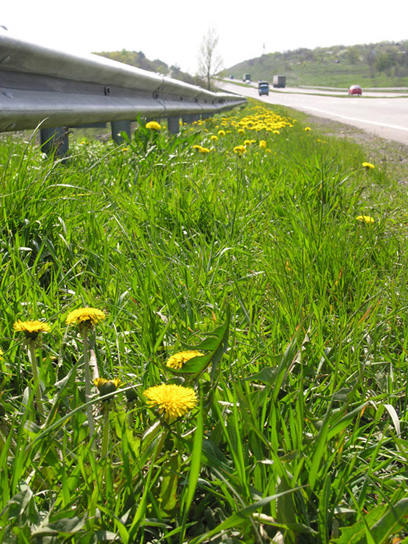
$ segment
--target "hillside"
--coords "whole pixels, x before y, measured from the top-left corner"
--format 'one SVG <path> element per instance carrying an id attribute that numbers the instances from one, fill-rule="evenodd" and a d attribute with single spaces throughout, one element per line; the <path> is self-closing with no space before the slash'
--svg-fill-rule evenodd
<path id="1" fill-rule="evenodd" d="M 150 60 L 145 56 L 143 52 L 129 51 L 124 49 L 120 51 L 108 52 L 97 52 L 96 54 L 113 60 L 149 71 L 162 74 L 194 85 L 198 84 L 197 80 L 189 74 L 181 71 L 178 66 L 173 65 L 169 67 L 166 63 L 160 60 Z"/>
<path id="2" fill-rule="evenodd" d="M 265 79 L 271 81 L 274 74 L 286 74 L 288 86 L 299 86 L 304 85 L 321 86 L 347 87 L 351 84 L 358 83 L 366 87 L 389 87 L 408 86 L 408 40 L 396 43 L 386 42 L 374 44 L 366 44 L 350 46 L 336 46 L 324 48 L 309 49 L 303 48 L 291 51 L 270 53 L 240 63 L 226 70 L 226 74 L 232 75 L 237 79 L 242 79 L 243 73 L 250 73 L 253 80 Z"/>

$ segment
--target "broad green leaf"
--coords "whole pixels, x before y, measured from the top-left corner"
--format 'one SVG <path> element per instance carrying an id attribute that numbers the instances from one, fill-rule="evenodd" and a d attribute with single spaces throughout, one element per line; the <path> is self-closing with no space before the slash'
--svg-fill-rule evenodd
<path id="1" fill-rule="evenodd" d="M 343 431 L 351 422 L 357 415 L 361 414 L 362 411 L 367 404 L 368 403 L 364 403 L 359 405 L 354 409 L 346 414 L 338 421 L 331 426 L 328 432 L 328 439 L 332 438 Z"/>
<path id="2" fill-rule="evenodd" d="M 375 542 L 379 544 L 385 544 L 392 535 L 404 529 L 406 530 L 408 526 L 408 498 L 406 498 L 401 500 L 378 521 L 372 528 L 372 535 Z"/>
<path id="3" fill-rule="evenodd" d="M 164 368 L 171 373 L 180 375 L 187 374 L 198 374 L 202 372 L 210 363 L 212 359 L 212 353 L 204 355 L 195 357 L 189 360 L 184 364 L 182 368 L 178 369 L 169 367 L 163 365 Z"/>
<path id="4" fill-rule="evenodd" d="M 200 544 L 201 542 L 208 541 L 213 536 L 229 529 L 238 527 L 247 520 L 258 510 L 262 508 L 274 500 L 275 500 L 282 496 L 282 492 L 274 495 L 266 497 L 234 513 L 212 530 L 200 536 L 193 539 L 189 544 Z M 295 488 L 285 492 L 286 493 L 292 493 L 298 490 L 300 488 Z"/>
<path id="5" fill-rule="evenodd" d="M 295 498 L 294 494 L 289 492 L 292 488 L 287 480 L 289 476 L 287 474 L 283 474 L 277 487 L 277 491 L 281 494 L 277 500 L 277 521 L 284 525 L 293 525 L 297 523 L 296 515 Z M 285 543 L 290 544 L 295 544 L 296 538 L 292 531 L 288 531 L 285 535 Z"/>
<path id="6" fill-rule="evenodd" d="M 351 527 L 341 528 L 341 536 L 333 541 L 337 544 L 366 544 L 366 526 L 371 527 L 382 518 L 387 509 L 387 505 L 380 505 L 373 509 L 365 516 L 365 520 L 361 519 L 352 526 Z"/>
<path id="7" fill-rule="evenodd" d="M 164 513 L 170 514 L 176 506 L 178 498 L 177 493 L 181 462 L 179 452 L 170 456 L 170 458 L 165 461 L 162 472 L 162 478 L 160 491 L 161 507 Z"/>
<path id="8" fill-rule="evenodd" d="M 195 430 L 193 446 L 190 465 L 190 472 L 189 472 L 187 489 L 182 499 L 182 514 L 183 536 L 184 537 L 187 524 L 187 518 L 189 510 L 193 501 L 200 473 L 203 439 L 203 432 L 204 428 L 203 423 L 203 413 L 202 398 L 201 396 L 200 405 L 198 410 L 197 425 Z"/>
<path id="9" fill-rule="evenodd" d="M 112 532 L 112 531 L 103 530 L 99 530 L 95 532 L 95 536 L 97 537 L 97 541 L 100 542 L 110 541 L 114 541 L 118 538 L 117 534 Z"/>
<path id="10" fill-rule="evenodd" d="M 42 536 L 49 535 L 58 536 L 63 537 L 72 535 L 82 530 L 85 525 L 85 519 L 77 517 L 71 518 L 64 518 L 41 527 L 36 530 L 32 532 L 32 536 L 38 538 Z"/>
<path id="11" fill-rule="evenodd" d="M 194 374 L 197 377 L 202 374 L 209 364 L 213 364 L 213 371 L 226 351 L 228 346 L 229 329 L 230 319 L 230 310 L 227 306 L 227 314 L 225 322 L 210 333 L 208 333 L 207 338 L 197 345 L 193 346 L 189 345 L 184 345 L 185 349 L 197 351 L 207 351 L 210 353 L 206 353 L 202 356 L 195 357 L 186 362 L 181 369 L 175 369 L 166 367 L 167 370 L 175 374 L 190 374 L 192 379 Z"/>
<path id="12" fill-rule="evenodd" d="M 261 371 L 257 373 L 244 378 L 245 381 L 259 381 L 263 383 L 269 385 L 273 385 L 275 382 L 278 369 L 277 365 L 274 367 L 264 367 Z"/>

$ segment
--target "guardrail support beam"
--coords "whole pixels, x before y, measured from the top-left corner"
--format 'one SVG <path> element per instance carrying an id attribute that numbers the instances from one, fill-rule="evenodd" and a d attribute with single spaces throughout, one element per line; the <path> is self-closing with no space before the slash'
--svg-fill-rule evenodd
<path id="1" fill-rule="evenodd" d="M 64 127 L 54 127 L 52 128 L 44 128 L 40 129 L 40 142 L 42 151 L 47 154 L 55 153 L 56 156 L 61 157 L 65 156 L 67 154 L 69 145 L 68 138 L 68 130 Z"/>
<path id="2" fill-rule="evenodd" d="M 182 122 L 188 124 L 198 121 L 200 118 L 200 114 L 184 114 L 182 118 Z"/>
<path id="3" fill-rule="evenodd" d="M 124 140 L 120 133 L 125 131 L 130 141 L 131 135 L 131 122 L 129 121 L 112 121 L 111 124 L 112 137 L 115 142 L 115 143 L 119 145 L 123 143 Z"/>
<path id="4" fill-rule="evenodd" d="M 178 117 L 169 117 L 168 120 L 168 129 L 171 134 L 178 134 L 180 131 L 180 118 Z"/>

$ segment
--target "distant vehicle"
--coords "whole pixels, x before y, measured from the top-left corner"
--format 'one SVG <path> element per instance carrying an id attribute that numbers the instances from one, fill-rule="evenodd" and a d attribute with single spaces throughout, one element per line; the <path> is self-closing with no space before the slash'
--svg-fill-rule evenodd
<path id="1" fill-rule="evenodd" d="M 357 95 L 361 96 L 362 94 L 362 89 L 360 85 L 351 85 L 348 90 L 348 96 Z"/>
<path id="2" fill-rule="evenodd" d="M 258 86 L 258 88 L 259 96 L 266 95 L 268 96 L 269 94 L 269 83 L 266 81 L 259 81 Z"/>
<path id="3" fill-rule="evenodd" d="M 234 75 L 232 73 L 230 76 L 230 79 L 234 79 Z"/>
<path id="4" fill-rule="evenodd" d="M 273 78 L 273 87 L 276 88 L 284 88 L 286 84 L 286 76 L 282 75 L 274 75 Z"/>
<path id="5" fill-rule="evenodd" d="M 251 74 L 244 74 L 243 76 L 243 80 L 246 84 L 248 81 L 251 82 Z"/>

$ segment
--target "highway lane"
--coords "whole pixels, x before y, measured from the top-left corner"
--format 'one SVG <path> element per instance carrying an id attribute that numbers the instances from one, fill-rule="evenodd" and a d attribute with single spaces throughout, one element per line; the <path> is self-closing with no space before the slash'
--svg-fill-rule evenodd
<path id="1" fill-rule="evenodd" d="M 312 94 L 301 92 L 294 92 L 294 88 L 287 92 L 270 92 L 269 96 L 259 97 L 256 86 L 249 86 L 235 85 L 229 82 L 224 82 L 219 85 L 226 91 L 238 93 L 244 96 L 255 98 L 267 103 L 280 105 L 292 108 L 296 110 L 348 124 L 372 133 L 378 136 L 404 144 L 408 146 L 408 97 L 387 97 L 384 92 L 377 98 L 368 97 L 328 96 L 324 94 Z"/>

